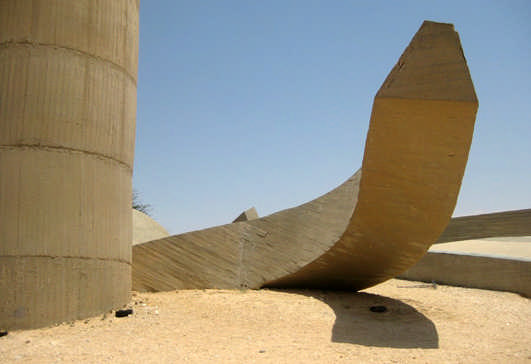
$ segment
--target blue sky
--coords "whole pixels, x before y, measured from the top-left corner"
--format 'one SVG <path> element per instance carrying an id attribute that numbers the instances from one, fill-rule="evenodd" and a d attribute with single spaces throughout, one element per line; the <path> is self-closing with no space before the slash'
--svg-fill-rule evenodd
<path id="1" fill-rule="evenodd" d="M 314 1 L 310 0 L 230 1 L 191 1 L 141 1 L 137 128 L 133 184 L 144 202 L 153 205 L 152 215 L 173 234 L 231 222 L 243 210 L 255 205 L 261 216 L 311 200 L 341 183 L 360 167 L 373 98 L 386 76 L 424 19 L 452 23 L 459 33 L 480 103 L 470 156 L 454 216 L 531 207 L 531 1 Z"/>

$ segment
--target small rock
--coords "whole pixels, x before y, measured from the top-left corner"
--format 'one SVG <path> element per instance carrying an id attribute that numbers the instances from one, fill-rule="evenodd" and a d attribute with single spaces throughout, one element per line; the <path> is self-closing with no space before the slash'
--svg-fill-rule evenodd
<path id="1" fill-rule="evenodd" d="M 0 337 L 2 337 L 8 335 L 8 331 L 0 330 Z"/>
<path id="2" fill-rule="evenodd" d="M 118 317 L 125 317 L 130 315 L 133 314 L 133 310 L 131 309 L 126 309 L 122 310 L 118 310 L 115 312 L 115 316 Z"/>
<path id="3" fill-rule="evenodd" d="M 259 350 L 259 353 L 264 353 L 267 351 L 265 350 Z"/>

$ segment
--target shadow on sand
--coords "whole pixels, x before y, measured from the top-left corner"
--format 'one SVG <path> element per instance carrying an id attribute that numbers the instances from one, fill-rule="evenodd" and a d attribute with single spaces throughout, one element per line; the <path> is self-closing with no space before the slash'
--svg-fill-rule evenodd
<path id="1" fill-rule="evenodd" d="M 308 290 L 283 290 L 291 293 L 303 295 L 317 299 L 331 307 L 334 311 L 336 318 L 332 331 L 332 342 L 349 343 L 367 346 L 401 348 L 439 348 L 438 334 L 435 326 L 432 321 L 411 306 L 398 300 L 374 294 L 354 292 Z M 371 312 L 371 306 L 385 306 L 386 312 Z"/>

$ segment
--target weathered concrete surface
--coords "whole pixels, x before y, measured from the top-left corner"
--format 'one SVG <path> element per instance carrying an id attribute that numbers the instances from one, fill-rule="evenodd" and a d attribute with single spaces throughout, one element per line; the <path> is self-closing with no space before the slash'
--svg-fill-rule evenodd
<path id="1" fill-rule="evenodd" d="M 515 237 L 531 235 L 531 209 L 526 209 L 452 218 L 447 228 L 423 258 L 408 270 L 398 277 L 405 279 L 416 280 L 475 288 L 489 289 L 515 292 L 531 298 L 531 243 Z M 507 237 L 513 237 L 510 241 L 482 240 L 473 240 L 490 237 L 494 238 Z"/>
<path id="2" fill-rule="evenodd" d="M 281 211 L 259 219 L 228 224 L 203 230 L 177 235 L 133 246 L 133 289 L 141 291 L 160 291 L 178 289 L 218 287 L 219 288 L 256 288 L 261 286 L 268 277 L 281 277 L 290 271 L 296 271 L 323 253 L 340 238 L 351 215 L 355 204 L 360 176 L 358 172 L 338 188 L 319 198 L 298 207 Z"/>
<path id="3" fill-rule="evenodd" d="M 407 271 L 401 274 L 400 278 L 475 288 L 489 289 L 515 292 L 531 298 L 531 243 L 515 237 L 531 235 L 531 209 L 526 209 L 452 218 L 447 228 L 423 258 Z M 512 237 L 511 241 L 480 240 L 474 239 Z"/>
<path id="4" fill-rule="evenodd" d="M 451 24 L 425 22 L 413 39 L 377 94 L 374 102 L 362 169 L 337 189 L 309 203 L 261 218 L 174 236 L 137 245 L 133 249 L 133 289 L 155 291 L 187 288 L 304 287 L 362 289 L 390 278 L 405 270 L 421 258 L 446 227 L 454 208 L 468 156 L 477 108 L 477 100 L 458 37 Z"/>
<path id="5" fill-rule="evenodd" d="M 142 212 L 135 209 L 133 209 L 132 220 L 133 231 L 132 235 L 133 239 L 133 245 L 139 244 L 145 242 L 158 239 L 169 236 L 169 234 L 164 227 L 157 222 L 149 216 Z"/>
<path id="6" fill-rule="evenodd" d="M 251 207 L 240 214 L 233 222 L 247 221 L 251 220 L 256 219 L 259 217 L 255 207 Z"/>
<path id="7" fill-rule="evenodd" d="M 429 251 L 420 261 L 408 270 L 400 275 L 399 278 L 418 281 L 435 282 L 441 284 L 512 292 L 519 293 L 527 297 L 531 297 L 531 259 L 492 255 L 481 252 L 477 254 L 460 252 L 438 251 L 434 249 Z"/>
<path id="8" fill-rule="evenodd" d="M 437 240 L 436 244 L 464 240 L 476 239 L 489 237 L 520 236 L 531 236 L 531 209 L 517 210 L 452 218 L 446 229 Z"/>
<path id="9" fill-rule="evenodd" d="M 9 329 L 38 327 L 57 322 L 90 316 L 122 305 L 128 301 L 131 282 L 131 180 L 134 149 L 138 39 L 138 0 L 99 1 L 83 0 L 76 1 L 0 0 L 0 299 L 0 327 Z"/>

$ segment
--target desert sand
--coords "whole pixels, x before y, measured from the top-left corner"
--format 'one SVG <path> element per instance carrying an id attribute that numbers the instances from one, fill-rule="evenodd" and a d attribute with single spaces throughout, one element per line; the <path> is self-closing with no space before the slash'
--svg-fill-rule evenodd
<path id="1" fill-rule="evenodd" d="M 134 310 L 133 315 L 117 319 L 113 313 L 42 329 L 11 332 L 0 339 L 0 362 L 48 363 L 67 362 L 90 363 L 208 363 L 410 363 L 531 363 L 531 300 L 512 293 L 444 286 L 394 279 L 359 293 L 315 290 L 190 290 L 156 293 L 133 293 L 130 305 Z M 386 313 L 371 312 L 371 306 L 386 306 Z"/>

